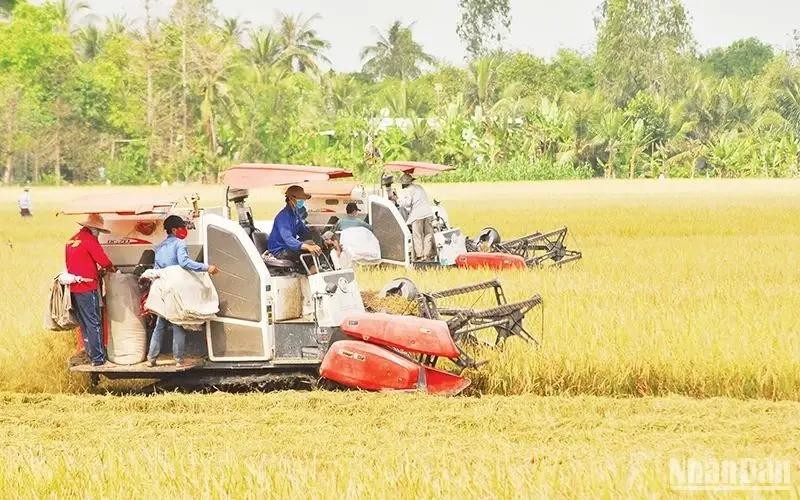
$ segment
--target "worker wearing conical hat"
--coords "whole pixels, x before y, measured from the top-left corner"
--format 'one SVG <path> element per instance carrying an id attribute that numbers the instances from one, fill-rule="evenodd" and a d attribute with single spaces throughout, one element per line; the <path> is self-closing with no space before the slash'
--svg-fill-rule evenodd
<path id="1" fill-rule="evenodd" d="M 414 183 L 415 179 L 409 173 L 404 173 L 400 178 L 400 182 L 403 189 L 400 194 L 397 203 L 407 214 L 407 224 L 411 226 L 414 256 L 416 261 L 431 261 L 436 259 L 436 251 L 434 243 L 434 236 L 433 225 L 434 211 L 427 194 L 421 186 Z"/>
<path id="2" fill-rule="evenodd" d="M 93 366 L 105 365 L 106 355 L 102 339 L 101 303 L 98 288 L 100 277 L 99 269 L 106 269 L 114 272 L 115 268 L 97 239 L 100 233 L 111 233 L 105 226 L 103 217 L 98 214 L 89 214 L 84 221 L 78 223 L 82 228 L 66 243 L 65 256 L 67 272 L 77 277 L 78 281 L 70 285 L 72 304 L 81 330 L 84 348 Z"/>

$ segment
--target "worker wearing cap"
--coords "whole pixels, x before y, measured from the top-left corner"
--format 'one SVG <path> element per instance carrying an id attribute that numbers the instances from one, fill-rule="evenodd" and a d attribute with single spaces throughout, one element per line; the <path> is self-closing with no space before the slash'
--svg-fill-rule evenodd
<path id="1" fill-rule="evenodd" d="M 400 178 L 400 182 L 403 189 L 398 199 L 398 206 L 407 212 L 407 224 L 411 226 L 415 261 L 430 261 L 436 258 L 434 239 L 433 223 L 434 211 L 427 194 L 423 188 L 414 182 L 414 178 L 406 172 Z"/>
<path id="2" fill-rule="evenodd" d="M 23 191 L 18 198 L 18 205 L 21 217 L 28 217 L 32 216 L 32 202 L 30 194 L 30 189 L 26 186 Z"/>
<path id="3" fill-rule="evenodd" d="M 310 230 L 303 220 L 301 215 L 306 201 L 311 198 L 300 185 L 292 185 L 285 191 L 285 206 L 279 211 L 274 220 L 272 230 L 269 236 L 267 244 L 268 250 L 272 256 L 278 259 L 289 260 L 301 264 L 300 255 L 303 251 L 318 255 L 323 251 L 319 246 L 311 242 L 304 241 L 310 234 Z M 308 271 L 314 274 L 317 270 L 311 267 Z"/>
<path id="4" fill-rule="evenodd" d="M 212 275 L 218 273 L 218 268 L 214 265 L 198 262 L 189 257 L 187 246 L 184 240 L 188 235 L 188 228 L 185 220 L 178 215 L 170 215 L 164 221 L 164 228 L 167 235 L 166 239 L 155 248 L 155 256 L 154 269 L 161 269 L 172 266 L 179 266 L 188 271 L 199 272 L 207 272 Z M 186 332 L 182 326 L 174 324 L 159 315 L 150 342 L 147 358 L 149 366 L 154 367 L 161 350 L 163 335 L 167 327 L 171 327 L 173 335 L 173 355 L 177 366 L 184 366 L 185 344 Z"/>
<path id="5" fill-rule="evenodd" d="M 339 219 L 334 228 L 334 232 L 339 232 L 349 228 L 358 227 L 362 227 L 367 229 L 372 232 L 373 231 L 372 226 L 359 217 L 360 213 L 357 203 L 351 202 L 346 205 L 346 216 Z"/>
<path id="6" fill-rule="evenodd" d="M 68 273 L 77 277 L 77 281 L 70 285 L 71 300 L 81 329 L 84 348 L 93 366 L 105 365 L 106 355 L 102 339 L 101 307 L 98 286 L 100 278 L 99 268 L 115 271 L 115 268 L 100 244 L 98 238 L 99 234 L 110 232 L 105 226 L 103 217 L 98 214 L 89 214 L 85 220 L 78 223 L 83 227 L 66 243 L 65 254 L 66 268 Z"/>

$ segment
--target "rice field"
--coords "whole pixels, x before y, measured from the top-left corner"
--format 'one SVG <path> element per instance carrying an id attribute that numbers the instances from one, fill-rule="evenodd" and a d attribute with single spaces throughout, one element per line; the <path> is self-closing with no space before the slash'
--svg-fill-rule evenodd
<path id="1" fill-rule="evenodd" d="M 800 216 L 800 181 L 721 181 L 617 182 L 591 181 L 570 183 L 463 185 L 430 185 L 429 190 L 449 208 L 451 218 L 470 235 L 491 224 L 506 237 L 567 225 L 571 230 L 569 243 L 585 252 L 583 261 L 561 268 L 499 273 L 510 301 L 541 293 L 545 308 L 528 315 L 526 327 L 542 336 L 543 346 L 537 351 L 522 343 L 510 343 L 501 353 L 484 353 L 491 363 L 472 375 L 481 394 L 508 394 L 631 396 L 679 394 L 695 397 L 719 396 L 800 400 Z M 69 335 L 45 333 L 40 326 L 50 278 L 62 268 L 63 242 L 76 227 L 72 219 L 54 216 L 60 202 L 92 192 L 84 189 L 35 190 L 35 218 L 21 221 L 14 209 L 15 190 L 0 190 L 0 258 L 6 270 L 0 309 L 0 389 L 30 392 L 59 392 L 83 389 L 83 381 L 66 375 L 63 360 L 73 347 Z M 425 291 L 493 278 L 495 272 L 446 270 L 409 272 L 398 267 L 359 273 L 362 289 L 377 289 L 394 277 L 407 274 Z M 270 218 L 278 207 L 278 192 L 266 191 L 252 195 L 256 218 Z M 201 195 L 205 205 L 220 204 L 222 189 L 204 188 Z M 472 304 L 490 303 L 491 293 L 466 299 Z"/>
<path id="2" fill-rule="evenodd" d="M 62 267 L 63 243 L 75 230 L 73 219 L 54 216 L 63 201 L 105 189 L 34 188 L 34 219 L 21 221 L 15 209 L 16 190 L 0 189 L 0 258 L 4 272 L 0 302 L 0 496 L 174 497 L 469 497 L 662 495 L 675 492 L 668 464 L 686 457 L 733 459 L 772 457 L 791 460 L 794 495 L 798 492 L 800 389 L 800 182 L 793 180 L 595 181 L 523 184 L 429 185 L 429 192 L 447 206 L 452 221 L 470 235 L 491 224 L 506 238 L 567 225 L 573 237 L 567 242 L 584 252 L 584 259 L 570 267 L 499 273 L 510 301 L 541 293 L 545 308 L 529 315 L 525 326 L 543 338 L 539 350 L 515 341 L 499 352 L 482 352 L 489 364 L 469 374 L 474 383 L 468 396 L 448 399 L 411 395 L 312 392 L 235 395 L 125 395 L 123 386 L 106 383 L 88 395 L 86 379 L 67 375 L 65 361 L 74 348 L 70 335 L 47 333 L 41 327 L 49 281 Z M 494 278 L 492 271 L 413 271 L 382 269 L 359 273 L 361 289 L 378 289 L 391 278 L 407 274 L 425 291 Z M 256 218 L 271 218 L 282 197 L 268 189 L 252 196 Z M 204 205 L 218 205 L 224 196 L 222 189 L 199 188 Z M 489 303 L 489 294 L 469 299 L 471 304 Z"/>

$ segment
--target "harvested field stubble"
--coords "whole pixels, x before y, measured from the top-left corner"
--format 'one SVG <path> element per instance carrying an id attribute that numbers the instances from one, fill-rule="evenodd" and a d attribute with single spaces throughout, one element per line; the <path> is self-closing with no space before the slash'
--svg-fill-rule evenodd
<path id="1" fill-rule="evenodd" d="M 542 398 L 534 396 L 446 398 L 407 394 L 379 394 L 322 392 L 280 394 L 127 396 L 24 395 L 0 394 L 0 498 L 78 497 L 83 498 L 237 498 L 259 496 L 293 498 L 472 498 L 661 496 L 672 491 L 671 460 L 743 458 L 789 460 L 793 492 L 798 494 L 800 435 L 796 420 L 800 404 L 795 402 L 742 401 L 718 398 L 700 401 L 680 397 L 612 399 L 587 396 Z"/>

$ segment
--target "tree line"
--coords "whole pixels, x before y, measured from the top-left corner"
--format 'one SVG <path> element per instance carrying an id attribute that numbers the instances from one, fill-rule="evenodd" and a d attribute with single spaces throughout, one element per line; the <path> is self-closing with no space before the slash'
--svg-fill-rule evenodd
<path id="1" fill-rule="evenodd" d="M 375 171 L 382 160 L 427 160 L 459 166 L 446 180 L 503 180 L 608 177 L 776 177 L 797 176 L 800 170 L 800 76 L 797 50 L 780 52 L 754 38 L 702 53 L 698 51 L 685 8 L 679 0 L 604 0 L 596 9 L 597 46 L 590 54 L 563 49 L 548 61 L 530 53 L 504 51 L 502 42 L 511 22 L 510 0 L 459 0 L 458 32 L 470 56 L 461 66 L 439 62 L 414 38 L 414 25 L 398 22 L 374 31 L 374 41 L 360 52 L 363 68 L 354 74 L 331 71 L 325 54 L 331 44 L 317 33 L 318 15 L 279 15 L 272 26 L 255 26 L 242 19 L 222 17 L 210 0 L 177 0 L 166 18 L 151 16 L 154 0 L 144 0 L 145 18 L 137 26 L 120 16 L 100 20 L 82 0 L 61 0 L 36 6 L 24 1 L 0 0 L 0 159 L 4 183 L 156 183 L 166 181 L 215 181 L 220 171 L 237 162 L 270 162 L 342 166 L 364 176 Z"/>

